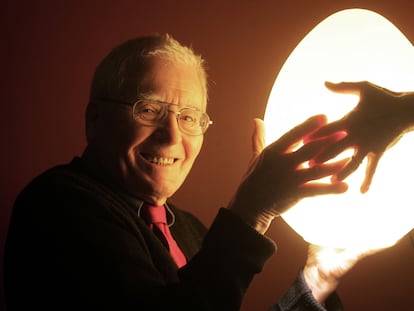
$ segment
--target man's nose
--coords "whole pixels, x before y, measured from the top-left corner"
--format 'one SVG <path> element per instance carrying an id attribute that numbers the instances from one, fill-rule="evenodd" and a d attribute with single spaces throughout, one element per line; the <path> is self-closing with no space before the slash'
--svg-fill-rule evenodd
<path id="1" fill-rule="evenodd" d="M 161 130 L 163 134 L 163 138 L 167 141 L 172 144 L 180 142 L 182 138 L 182 134 L 178 123 L 178 118 L 179 116 L 177 112 L 170 110 L 169 109 L 168 114 L 168 115 L 162 124 L 160 130 Z"/>

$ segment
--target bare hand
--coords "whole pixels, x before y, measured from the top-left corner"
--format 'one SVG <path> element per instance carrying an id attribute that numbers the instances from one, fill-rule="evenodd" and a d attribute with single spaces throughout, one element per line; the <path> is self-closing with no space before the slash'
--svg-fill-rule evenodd
<path id="1" fill-rule="evenodd" d="M 326 117 L 320 115 L 309 119 L 284 135 L 278 140 L 264 149 L 263 137 L 264 131 L 263 126 L 256 120 L 256 133 L 253 137 L 253 159 L 249 170 L 238 190 L 229 207 L 247 222 L 255 226 L 256 222 L 268 223 L 270 219 L 284 212 L 303 198 L 312 196 L 346 192 L 347 186 L 344 182 L 324 183 L 314 181 L 324 177 L 329 176 L 337 172 L 343 167 L 347 160 L 343 160 L 338 162 L 307 167 L 303 165 L 318 154 L 326 144 L 332 143 L 332 137 L 315 140 L 296 149 L 308 135 L 326 123 Z"/>
<path id="2" fill-rule="evenodd" d="M 337 288 L 342 277 L 352 269 L 361 259 L 380 251 L 380 250 L 335 249 L 333 249 L 309 244 L 307 261 L 304 270 L 304 277 L 316 300 L 323 303 L 328 296 Z"/>
<path id="3" fill-rule="evenodd" d="M 322 163 L 327 160 L 336 156 L 346 149 L 350 148 L 354 148 L 354 154 L 351 161 L 339 172 L 334 176 L 339 180 L 343 180 L 358 168 L 365 157 L 367 157 L 366 175 L 361 187 L 361 192 L 364 193 L 368 191 L 379 161 L 385 151 L 397 142 L 409 128 L 405 106 L 401 105 L 402 97 L 400 93 L 395 93 L 365 81 L 363 82 L 346 82 L 335 84 L 327 82 L 326 85 L 329 89 L 335 92 L 354 94 L 359 95 L 360 99 L 359 104 L 350 112 L 341 119 L 327 125 L 315 133 L 315 137 L 319 137 L 341 131 L 346 133 L 344 138 L 327 149 L 316 157 L 316 163 Z"/>

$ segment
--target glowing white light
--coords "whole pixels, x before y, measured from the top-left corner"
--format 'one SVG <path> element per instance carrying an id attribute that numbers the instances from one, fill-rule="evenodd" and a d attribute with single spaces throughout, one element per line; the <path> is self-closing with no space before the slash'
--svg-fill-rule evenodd
<path id="1" fill-rule="evenodd" d="M 314 28 L 300 43 L 291 54 L 278 75 L 269 97 L 264 120 L 267 134 L 266 140 L 268 144 L 274 141 L 284 133 L 310 116 L 321 113 L 327 115 L 329 122 L 336 120 L 351 110 L 358 102 L 358 96 L 332 93 L 324 87 L 324 82 L 359 81 L 366 80 L 395 91 L 412 91 L 414 87 L 414 48 L 404 35 L 391 23 L 379 14 L 364 9 L 349 9 L 331 15 Z M 408 133 L 394 147 L 387 151 L 380 161 L 369 192 L 363 195 L 358 191 L 365 173 L 365 161 L 355 173 L 346 179 L 349 189 L 347 193 L 339 195 L 331 195 L 304 199 L 293 208 L 282 215 L 283 219 L 309 243 L 340 248 L 356 247 L 361 248 L 377 248 L 391 246 L 414 227 L 414 215 L 413 184 L 411 180 L 414 176 L 414 133 Z"/>

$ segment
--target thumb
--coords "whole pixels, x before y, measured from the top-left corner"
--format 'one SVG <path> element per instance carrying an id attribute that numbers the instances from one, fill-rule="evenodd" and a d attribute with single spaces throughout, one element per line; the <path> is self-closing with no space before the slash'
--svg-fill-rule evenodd
<path id="1" fill-rule="evenodd" d="M 253 151 L 252 158 L 254 159 L 262 152 L 265 146 L 265 126 L 263 120 L 259 119 L 260 118 L 257 118 L 253 119 L 253 123 L 252 144 L 252 153 Z"/>
<path id="2" fill-rule="evenodd" d="M 362 193 L 366 193 L 369 189 L 372 182 L 372 180 L 379 162 L 381 155 L 380 155 L 373 153 L 368 153 L 367 156 L 368 161 L 367 163 L 365 177 L 360 189 L 361 194 Z"/>
<path id="3" fill-rule="evenodd" d="M 361 82 L 344 82 L 334 83 L 327 81 L 325 81 L 325 85 L 329 90 L 334 92 L 341 93 L 351 94 L 360 95 L 361 89 L 365 83 Z"/>

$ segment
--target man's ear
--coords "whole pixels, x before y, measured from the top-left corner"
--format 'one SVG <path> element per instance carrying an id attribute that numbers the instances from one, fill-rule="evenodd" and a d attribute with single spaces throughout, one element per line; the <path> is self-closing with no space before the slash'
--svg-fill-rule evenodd
<path id="1" fill-rule="evenodd" d="M 96 137 L 98 128 L 98 123 L 100 116 L 100 112 L 99 105 L 95 102 L 90 102 L 87 107 L 86 109 L 85 118 L 86 138 L 88 143 L 94 139 Z"/>

